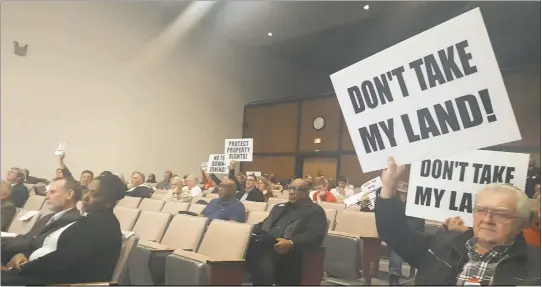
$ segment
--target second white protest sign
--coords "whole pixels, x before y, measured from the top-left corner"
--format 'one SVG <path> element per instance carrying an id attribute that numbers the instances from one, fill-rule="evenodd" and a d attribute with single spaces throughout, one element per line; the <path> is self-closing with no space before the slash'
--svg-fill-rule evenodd
<path id="1" fill-rule="evenodd" d="M 524 154 L 478 150 L 435 159 L 426 160 L 411 165 L 406 210 L 406 214 L 409 216 L 442 222 L 449 217 L 460 216 L 467 226 L 472 226 L 472 211 L 477 193 L 486 185 L 498 182 L 509 183 L 523 190 L 526 183 L 529 155 Z"/>
<path id="2" fill-rule="evenodd" d="M 478 8 L 465 13 L 352 65 L 332 75 L 331 80 L 363 171 L 368 172 L 385 168 L 388 156 L 393 156 L 398 164 L 406 164 L 434 157 L 492 146 L 522 139 L 480 10 Z"/>
<path id="3" fill-rule="evenodd" d="M 227 160 L 230 161 L 234 160 L 240 162 L 251 162 L 253 159 L 253 138 L 248 138 L 244 139 L 225 139 L 225 155 Z"/>
<path id="4" fill-rule="evenodd" d="M 223 154 L 210 154 L 209 157 L 207 164 L 207 169 L 206 173 L 210 173 L 227 174 L 229 171 L 228 161 L 225 159 L 225 155 Z"/>

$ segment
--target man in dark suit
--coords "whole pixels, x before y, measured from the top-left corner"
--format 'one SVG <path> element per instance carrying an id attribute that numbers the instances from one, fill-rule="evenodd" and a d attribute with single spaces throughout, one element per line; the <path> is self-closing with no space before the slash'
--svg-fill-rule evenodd
<path id="1" fill-rule="evenodd" d="M 12 185 L 12 189 L 11 200 L 16 207 L 22 208 L 26 202 L 29 196 L 29 192 L 28 188 L 24 184 L 25 175 L 22 169 L 16 168 L 11 168 L 8 172 L 7 177 L 7 181 Z"/>
<path id="2" fill-rule="evenodd" d="M 0 190 L 1 188 L 1 231 L 6 231 L 14 217 L 16 213 L 16 208 L 13 204 L 10 199 L 11 191 L 11 185 L 5 181 L 2 180 Z"/>
<path id="3" fill-rule="evenodd" d="M 79 184 L 71 177 L 56 179 L 51 183 L 46 199 L 46 203 L 53 213 L 45 216 L 39 219 L 28 233 L 18 236 L 14 238 L 2 239 L 1 250 L 2 262 L 7 263 L 17 254 L 23 253 L 28 256 L 37 249 L 42 247 L 44 241 L 47 236 L 54 231 L 64 226 L 77 220 L 81 217 L 80 212 L 76 207 L 76 203 L 81 199 L 81 192 L 79 188 Z"/>
<path id="4" fill-rule="evenodd" d="M 265 202 L 265 197 L 262 191 L 261 191 L 256 187 L 257 179 L 255 175 L 253 174 L 247 176 L 244 186 L 238 179 L 235 175 L 235 169 L 236 161 L 231 161 L 230 165 L 229 178 L 235 181 L 237 188 L 238 193 L 237 194 L 237 199 L 241 201 Z"/>
<path id="5" fill-rule="evenodd" d="M 152 194 L 152 191 L 150 187 L 145 185 L 145 175 L 142 173 L 137 171 L 132 174 L 131 185 L 132 183 L 132 188 L 128 190 L 126 196 L 135 197 L 150 198 Z"/>
<path id="6" fill-rule="evenodd" d="M 48 180 L 41 178 L 35 177 L 30 175 L 30 171 L 28 169 L 24 169 L 25 177 L 25 183 L 30 184 L 34 184 L 41 183 L 48 184 L 49 182 Z"/>
<path id="7" fill-rule="evenodd" d="M 275 205 L 266 219 L 262 222 L 254 226 L 253 236 L 247 254 L 247 259 L 249 271 L 253 276 L 253 285 L 299 285 L 301 280 L 301 260 L 303 251 L 321 247 L 327 230 L 327 220 L 324 210 L 318 205 L 312 202 L 309 196 L 309 185 L 304 179 L 295 179 L 289 187 L 289 203 Z"/>

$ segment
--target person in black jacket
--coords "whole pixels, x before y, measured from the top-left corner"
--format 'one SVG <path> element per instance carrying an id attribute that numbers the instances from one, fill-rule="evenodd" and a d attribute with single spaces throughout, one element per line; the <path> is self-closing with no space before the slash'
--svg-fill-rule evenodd
<path id="1" fill-rule="evenodd" d="M 541 171 L 540 167 L 536 167 L 536 164 L 534 159 L 532 155 L 530 157 L 528 169 L 527 176 L 525 191 L 525 192 L 529 198 L 534 198 L 536 186 L 540 184 L 541 184 Z"/>
<path id="2" fill-rule="evenodd" d="M 395 196 L 398 182 L 405 170 L 404 166 L 397 166 L 391 156 L 388 161 L 388 167 L 381 175 L 383 186 L 375 204 L 375 215 L 378 234 L 387 245 L 414 268 L 418 269 L 415 280 L 416 285 L 540 285 L 540 249 L 528 246 L 521 231 L 529 223 L 529 201 L 524 192 L 517 188 L 506 184 L 494 184 L 487 186 L 478 192 L 473 210 L 473 229 L 457 234 L 452 238 L 445 239 L 440 235 L 426 235 L 410 229 L 406 224 L 405 207 Z M 441 233 L 447 236 L 454 233 Z"/>
<path id="3" fill-rule="evenodd" d="M 45 203 L 53 213 L 41 217 L 34 225 L 29 232 L 23 235 L 19 235 L 13 238 L 2 238 L 1 249 L 1 259 L 4 264 L 8 262 L 17 254 L 23 253 L 28 258 L 36 249 L 41 248 L 46 237 L 54 231 L 71 223 L 77 220 L 81 217 L 80 212 L 75 205 L 81 198 L 82 192 L 78 190 L 79 186 L 76 180 L 71 177 L 53 179 L 51 183 L 49 191 Z"/>
<path id="4" fill-rule="evenodd" d="M 11 168 L 8 172 L 7 176 L 7 180 L 12 186 L 11 202 L 17 207 L 22 208 L 26 202 L 29 196 L 29 192 L 28 188 L 24 185 L 24 181 L 25 175 L 22 169 L 16 168 Z"/>
<path id="5" fill-rule="evenodd" d="M 42 183 L 47 184 L 50 182 L 46 179 L 35 177 L 30 175 L 30 171 L 27 169 L 23 169 L 23 171 L 25 174 L 25 180 L 24 182 L 28 184 L 33 184 Z"/>
<path id="6" fill-rule="evenodd" d="M 23 255 L 18 255 L 8 270 L 3 270 L 1 274 L 1 285 L 41 285 L 68 284 L 110 281 L 120 254 L 122 246 L 122 235 L 119 223 L 113 212 L 114 205 L 125 196 L 126 188 L 124 183 L 115 175 L 99 176 L 88 185 L 88 192 L 82 200 L 83 211 L 87 212 L 87 216 L 52 233 L 51 238 L 58 238 L 58 245 L 51 244 L 37 250 L 28 259 Z"/>
<path id="7" fill-rule="evenodd" d="M 132 188 L 128 190 L 126 196 L 135 197 L 150 198 L 152 194 L 152 189 L 148 186 L 144 185 L 145 181 L 145 175 L 142 173 L 137 171 L 132 174 L 131 185 L 132 183 Z"/>
<path id="8" fill-rule="evenodd" d="M 264 221 L 254 226 L 253 234 L 246 257 L 248 270 L 253 276 L 252 281 L 254 286 L 271 285 L 275 284 L 284 286 L 291 285 L 299 285 L 301 278 L 301 257 L 303 251 L 320 248 L 327 231 L 327 221 L 325 213 L 321 206 L 314 203 L 309 197 L 309 185 L 304 179 L 296 179 L 289 188 L 289 202 L 285 204 L 279 204 L 274 206 L 269 215 Z"/>
<path id="9" fill-rule="evenodd" d="M 245 186 L 235 177 L 235 169 L 236 161 L 231 161 L 230 165 L 229 178 L 235 181 L 237 188 L 238 193 L 237 194 L 237 199 L 241 201 L 265 202 L 265 197 L 262 191 L 261 191 L 256 187 L 257 179 L 255 175 L 253 174 L 247 176 Z"/>

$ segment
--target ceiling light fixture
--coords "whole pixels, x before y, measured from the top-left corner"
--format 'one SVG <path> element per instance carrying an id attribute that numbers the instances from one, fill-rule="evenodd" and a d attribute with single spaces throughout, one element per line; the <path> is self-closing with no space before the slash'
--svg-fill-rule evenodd
<path id="1" fill-rule="evenodd" d="M 268 36 L 272 36 L 273 35 L 270 31 L 268 34 Z"/>
<path id="2" fill-rule="evenodd" d="M 363 7 L 365 10 L 369 10 L 369 8 L 370 8 L 368 4 Z"/>

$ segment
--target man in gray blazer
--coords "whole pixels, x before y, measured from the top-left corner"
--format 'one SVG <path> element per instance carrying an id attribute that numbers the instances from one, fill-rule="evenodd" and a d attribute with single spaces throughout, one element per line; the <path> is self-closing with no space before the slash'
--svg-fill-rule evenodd
<path id="1" fill-rule="evenodd" d="M 11 202 L 10 198 L 11 194 L 11 185 L 2 179 L 0 188 L 1 196 L 1 231 L 6 231 L 13 219 L 17 211 L 15 205 Z"/>
<path id="2" fill-rule="evenodd" d="M 53 213 L 40 218 L 28 233 L 12 238 L 6 239 L 2 239 L 1 246 L 1 257 L 4 264 L 8 263 L 14 255 L 21 253 L 25 254 L 27 258 L 35 250 L 42 247 L 44 240 L 49 234 L 58 229 L 81 218 L 81 212 L 77 209 L 76 204 L 81 198 L 81 192 L 79 184 L 72 176 L 65 178 L 52 180 L 47 196 L 46 203 Z"/>

